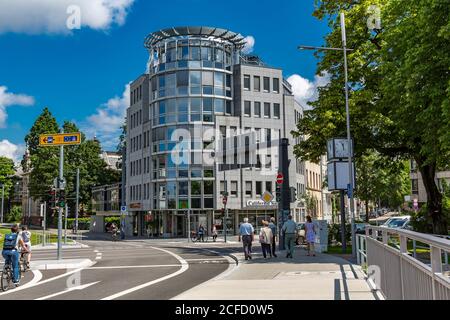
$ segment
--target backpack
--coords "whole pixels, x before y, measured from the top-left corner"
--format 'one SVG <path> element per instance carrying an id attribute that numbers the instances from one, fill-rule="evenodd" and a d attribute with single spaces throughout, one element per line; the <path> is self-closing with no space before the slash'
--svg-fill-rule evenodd
<path id="1" fill-rule="evenodd" d="M 6 234 L 5 237 L 3 246 L 3 250 L 12 250 L 16 249 L 17 240 L 18 236 L 16 233 Z"/>

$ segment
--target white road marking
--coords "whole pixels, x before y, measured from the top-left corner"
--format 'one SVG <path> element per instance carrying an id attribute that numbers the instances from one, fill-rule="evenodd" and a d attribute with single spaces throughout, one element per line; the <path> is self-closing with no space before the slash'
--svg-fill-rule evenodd
<path id="1" fill-rule="evenodd" d="M 11 291 L 0 293 L 0 296 L 19 291 L 33 287 L 50 282 L 67 276 L 80 271 L 86 268 L 87 267 L 80 267 L 82 268 L 75 269 L 60 275 L 41 281 L 29 286 L 24 286 L 26 285 L 17 288 Z"/>
<path id="2" fill-rule="evenodd" d="M 227 258 L 223 257 L 218 257 L 214 258 L 188 258 L 184 260 L 189 261 L 209 261 L 207 260 L 213 261 L 224 260 Z"/>
<path id="3" fill-rule="evenodd" d="M 95 254 L 96 253 L 100 252 L 98 250 L 94 250 Z"/>
<path id="4" fill-rule="evenodd" d="M 91 270 L 110 269 L 118 269 L 127 268 L 125 269 L 132 268 L 143 268 L 162 267 L 178 267 L 181 265 L 177 264 L 168 264 L 164 265 L 142 265 L 124 266 L 113 266 L 95 267 L 90 267 L 85 270 Z"/>
<path id="5" fill-rule="evenodd" d="M 184 259 L 180 256 L 174 253 L 164 249 L 155 247 L 149 247 L 150 248 L 168 253 L 177 259 L 180 263 L 181 264 L 181 268 L 177 271 L 175 272 L 155 280 L 134 287 L 117 293 L 113 295 L 111 295 L 100 300 L 112 300 L 128 294 L 139 290 L 152 285 L 163 281 L 176 276 L 188 270 L 189 269 L 189 265 L 185 259 Z"/>
<path id="6" fill-rule="evenodd" d="M 42 297 L 35 299 L 36 300 L 44 300 L 60 295 L 76 290 L 82 290 L 86 288 L 96 284 L 100 282 L 101 281 L 98 281 L 94 282 L 78 286 L 66 289 L 60 292 L 54 293 L 53 294 Z"/>

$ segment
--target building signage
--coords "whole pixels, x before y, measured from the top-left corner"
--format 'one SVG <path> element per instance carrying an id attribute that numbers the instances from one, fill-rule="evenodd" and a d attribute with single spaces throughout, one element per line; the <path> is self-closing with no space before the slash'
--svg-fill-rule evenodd
<path id="1" fill-rule="evenodd" d="M 130 206 L 131 209 L 141 209 L 141 203 L 131 203 Z"/>
<path id="2" fill-rule="evenodd" d="M 276 201 L 273 201 L 273 200 L 266 203 L 265 201 L 261 200 L 247 200 L 246 205 L 247 208 L 253 208 L 266 209 L 270 208 L 271 209 L 278 208 L 278 205 Z"/>

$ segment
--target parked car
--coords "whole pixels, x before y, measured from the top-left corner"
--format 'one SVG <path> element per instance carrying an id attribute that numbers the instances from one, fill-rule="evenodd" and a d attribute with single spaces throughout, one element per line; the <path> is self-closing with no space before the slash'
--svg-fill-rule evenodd
<path id="1" fill-rule="evenodd" d="M 365 230 L 366 226 L 370 225 L 371 224 L 363 223 L 355 223 L 355 233 L 358 234 L 365 234 Z"/>
<path id="2" fill-rule="evenodd" d="M 411 216 L 407 215 L 409 216 L 402 216 L 392 217 L 382 224 L 381 227 L 395 228 L 404 229 L 410 229 L 410 224 Z"/>
<path id="3" fill-rule="evenodd" d="M 305 243 L 306 238 L 305 223 L 298 223 L 297 226 L 296 244 L 297 245 L 299 245 Z"/>

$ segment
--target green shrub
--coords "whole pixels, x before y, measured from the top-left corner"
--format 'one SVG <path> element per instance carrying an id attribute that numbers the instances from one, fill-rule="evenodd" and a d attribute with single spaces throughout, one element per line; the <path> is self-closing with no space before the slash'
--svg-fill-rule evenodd
<path id="1" fill-rule="evenodd" d="M 90 226 L 90 217 L 84 217 L 78 219 L 78 230 L 89 230 Z M 67 228 L 69 229 L 73 229 L 75 222 L 75 218 L 68 218 L 67 223 Z"/>
<path id="2" fill-rule="evenodd" d="M 6 222 L 11 223 L 20 222 L 22 218 L 22 208 L 19 206 L 13 206 L 10 211 L 6 216 L 5 218 Z"/>

